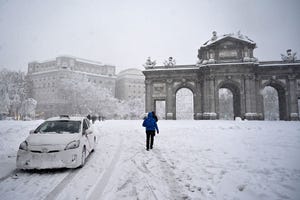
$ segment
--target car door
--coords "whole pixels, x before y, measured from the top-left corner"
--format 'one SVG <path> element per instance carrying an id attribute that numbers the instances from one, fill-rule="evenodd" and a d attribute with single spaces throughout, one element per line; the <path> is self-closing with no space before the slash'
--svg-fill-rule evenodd
<path id="1" fill-rule="evenodd" d="M 92 149 L 94 145 L 94 139 L 93 134 L 88 134 L 87 135 L 86 130 L 90 128 L 90 124 L 85 118 L 83 121 L 83 125 L 84 137 L 86 138 L 87 144 L 86 144 L 88 152 L 90 152 Z"/>

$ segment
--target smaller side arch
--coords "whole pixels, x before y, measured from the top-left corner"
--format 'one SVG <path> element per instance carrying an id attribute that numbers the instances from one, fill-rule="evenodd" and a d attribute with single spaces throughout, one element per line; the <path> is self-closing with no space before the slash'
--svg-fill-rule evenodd
<path id="1" fill-rule="evenodd" d="M 176 95 L 178 91 L 182 89 L 186 89 L 190 90 L 193 96 L 193 112 L 195 112 L 196 107 L 198 102 L 196 100 L 196 86 L 191 83 L 187 82 L 181 82 L 181 83 L 173 87 L 173 95 L 172 95 L 174 99 L 173 99 L 175 103 L 174 114 L 175 112 L 175 118 L 177 118 L 176 101 Z M 194 118 L 195 120 L 195 115 Z M 194 113 L 192 114 L 194 115 Z"/>
<path id="2" fill-rule="evenodd" d="M 262 84 L 262 85 L 260 89 L 262 91 L 266 86 L 270 86 L 277 90 L 278 95 L 279 113 L 279 119 L 282 120 L 288 120 L 288 116 L 287 114 L 288 109 L 286 93 L 287 89 L 285 84 L 278 80 L 275 80 L 271 79 Z"/>
<path id="3" fill-rule="evenodd" d="M 178 90 L 183 89 L 181 88 L 186 88 L 191 90 L 194 95 L 196 90 L 196 89 L 195 85 L 192 84 L 188 82 L 183 82 L 185 83 L 181 83 L 173 87 L 174 94 L 176 94 Z"/>
<path id="4" fill-rule="evenodd" d="M 270 86 L 275 88 L 276 89 L 278 88 L 286 90 L 286 84 L 278 80 L 270 79 L 269 80 L 265 82 L 261 85 L 261 89 L 263 89 L 267 86 Z"/>

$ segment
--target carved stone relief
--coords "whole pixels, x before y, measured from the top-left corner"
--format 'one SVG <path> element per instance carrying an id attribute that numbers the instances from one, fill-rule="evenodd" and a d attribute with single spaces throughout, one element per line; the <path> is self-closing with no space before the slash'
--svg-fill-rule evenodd
<path id="1" fill-rule="evenodd" d="M 164 83 L 154 83 L 153 86 L 153 97 L 165 97 L 166 95 L 166 84 Z"/>

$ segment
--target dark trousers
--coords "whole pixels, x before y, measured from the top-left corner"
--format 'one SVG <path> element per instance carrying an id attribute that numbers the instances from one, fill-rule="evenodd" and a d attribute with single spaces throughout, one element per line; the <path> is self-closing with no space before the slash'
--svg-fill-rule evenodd
<path id="1" fill-rule="evenodd" d="M 148 151 L 149 149 L 149 145 L 152 150 L 153 146 L 155 133 L 155 131 L 146 131 L 146 147 Z"/>

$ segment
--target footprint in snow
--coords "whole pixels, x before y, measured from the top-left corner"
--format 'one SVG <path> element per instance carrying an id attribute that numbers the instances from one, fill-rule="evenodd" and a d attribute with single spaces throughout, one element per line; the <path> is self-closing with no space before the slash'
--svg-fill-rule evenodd
<path id="1" fill-rule="evenodd" d="M 240 185 L 237 187 L 240 192 L 244 191 L 244 190 L 246 187 L 246 185 Z"/>
<path id="2" fill-rule="evenodd" d="M 208 193 L 212 195 L 214 194 L 213 190 L 209 187 L 208 186 L 207 191 Z"/>
<path id="3" fill-rule="evenodd" d="M 184 200 L 190 200 L 191 198 L 187 195 L 183 195 L 182 198 Z"/>
<path id="4" fill-rule="evenodd" d="M 18 179 L 18 177 L 19 179 L 18 174 L 14 174 L 12 177 L 12 179 Z"/>

